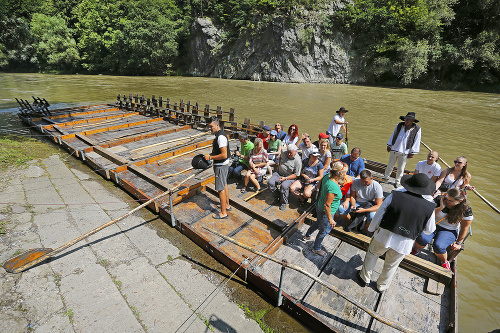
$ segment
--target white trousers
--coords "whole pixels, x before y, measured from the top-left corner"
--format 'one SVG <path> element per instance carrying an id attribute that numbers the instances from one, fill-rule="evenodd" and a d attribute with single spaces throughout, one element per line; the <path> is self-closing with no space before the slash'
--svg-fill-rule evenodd
<path id="1" fill-rule="evenodd" d="M 396 175 L 395 179 L 399 182 L 403 174 L 406 163 L 408 158 L 406 154 L 398 152 L 392 151 L 389 154 L 389 159 L 385 172 L 385 177 L 389 177 L 392 172 L 393 168 L 397 160 L 397 168 Z"/>
<path id="2" fill-rule="evenodd" d="M 363 280 L 368 284 L 371 280 L 371 275 L 379 257 L 385 253 L 385 259 L 382 271 L 377 281 L 377 287 L 379 291 L 383 291 L 389 288 L 394 275 L 400 263 L 406 256 L 397 252 L 390 248 L 386 248 L 383 244 L 377 241 L 372 238 L 372 239 L 368 248 L 360 275 Z"/>

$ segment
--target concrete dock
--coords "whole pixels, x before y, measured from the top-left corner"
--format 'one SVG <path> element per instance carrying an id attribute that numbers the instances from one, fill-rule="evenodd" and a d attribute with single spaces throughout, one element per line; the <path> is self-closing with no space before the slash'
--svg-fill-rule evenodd
<path id="1" fill-rule="evenodd" d="M 178 248 L 157 233 L 139 213 L 111 226 L 68 249 L 50 260 L 19 274 L 10 274 L 0 267 L 0 332 L 261 332 L 258 323 L 245 317 L 244 311 L 218 288 L 218 283 L 199 271 L 193 263 L 185 259 Z M 0 177 L 0 221 L 6 233 L 0 235 L 0 262 L 4 261 L 26 250 L 34 248 L 56 248 L 96 227 L 120 216 L 137 206 L 129 196 L 123 196 L 123 192 L 88 169 L 70 167 L 58 154 L 40 161 L 32 161 L 28 168 L 9 170 Z"/>

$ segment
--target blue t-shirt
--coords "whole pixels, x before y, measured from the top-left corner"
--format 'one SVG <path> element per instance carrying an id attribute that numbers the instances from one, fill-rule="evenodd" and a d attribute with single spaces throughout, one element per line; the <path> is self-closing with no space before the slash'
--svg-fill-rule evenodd
<path id="1" fill-rule="evenodd" d="M 301 173 L 305 174 L 306 175 L 311 179 L 318 177 L 319 173 L 320 170 L 323 169 L 323 164 L 319 161 L 314 165 L 313 166 L 309 166 L 309 159 L 305 159 L 302 165 L 302 169 Z"/>
<path id="2" fill-rule="evenodd" d="M 364 161 L 360 157 L 356 160 L 355 161 L 351 161 L 350 156 L 350 154 L 345 154 L 341 159 L 341 161 L 348 165 L 349 169 L 347 173 L 349 175 L 355 177 L 357 177 L 361 171 L 365 169 Z"/>

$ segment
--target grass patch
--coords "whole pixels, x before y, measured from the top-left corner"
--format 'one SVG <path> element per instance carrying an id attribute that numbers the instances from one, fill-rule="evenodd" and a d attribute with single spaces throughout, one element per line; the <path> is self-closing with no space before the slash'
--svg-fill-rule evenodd
<path id="1" fill-rule="evenodd" d="M 6 226 L 4 221 L 3 221 L 1 222 L 0 223 L 0 234 L 5 234 L 6 232 Z"/>
<path id="2" fill-rule="evenodd" d="M 42 142 L 33 138 L 15 135 L 10 135 L 0 134 L 0 170 L 3 170 L 9 167 L 20 166 L 31 160 L 38 158 L 45 158 L 57 151 L 50 144 Z"/>
<path id="3" fill-rule="evenodd" d="M 274 330 L 267 325 L 267 324 L 263 322 L 262 318 L 269 312 L 273 309 L 272 308 L 264 309 L 254 312 L 244 305 L 238 305 L 240 308 L 244 310 L 247 317 L 252 319 L 256 321 L 259 325 L 263 332 L 268 333 L 274 333 Z"/>

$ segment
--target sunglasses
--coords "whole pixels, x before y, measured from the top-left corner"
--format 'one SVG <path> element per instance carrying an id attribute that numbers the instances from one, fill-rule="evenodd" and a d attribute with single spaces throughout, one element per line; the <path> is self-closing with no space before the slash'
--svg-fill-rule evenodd
<path id="1" fill-rule="evenodd" d="M 455 160 L 454 163 L 457 164 L 465 164 L 465 162 L 460 162 L 462 161 Z"/>

